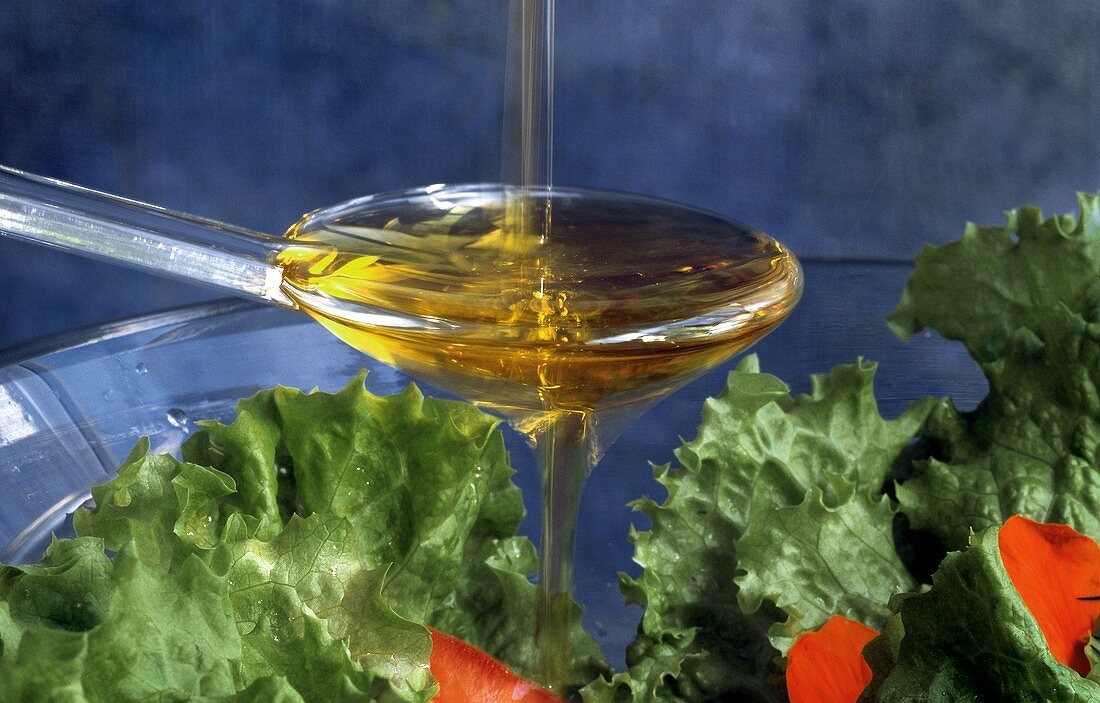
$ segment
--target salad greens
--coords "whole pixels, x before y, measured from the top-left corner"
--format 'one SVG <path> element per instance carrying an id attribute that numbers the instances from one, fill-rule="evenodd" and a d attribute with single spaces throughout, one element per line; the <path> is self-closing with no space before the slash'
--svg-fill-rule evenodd
<path id="1" fill-rule="evenodd" d="M 931 403 L 922 400 L 894 422 L 881 419 L 872 391 L 874 365 L 862 362 L 814 379 L 813 394 L 794 398 L 779 378 L 759 372 L 756 358 L 750 356 L 730 375 L 725 394 L 706 403 L 698 436 L 675 453 L 682 468 L 659 467 L 655 473 L 670 495 L 662 506 L 645 499 L 635 505 L 652 520 L 652 531 L 634 535 L 636 561 L 645 568 L 638 580 L 623 579 L 627 598 L 646 607 L 637 641 L 628 654 L 629 671 L 610 686 L 597 682 L 586 691 L 589 701 L 619 701 L 629 688 L 639 700 L 765 700 L 775 693 L 770 680 L 782 674 L 775 661 L 799 633 L 819 627 L 834 613 L 844 613 L 876 626 L 886 620 L 888 598 L 915 585 L 894 549 L 892 535 L 893 506 L 878 493 L 894 460 L 916 432 Z M 653 671 L 653 651 L 679 667 L 662 683 Z"/>
<path id="2" fill-rule="evenodd" d="M 1034 207 L 1012 211 L 1004 228 L 968 227 L 961 241 L 923 251 L 890 324 L 902 338 L 925 327 L 964 344 L 989 380 L 989 395 L 975 411 L 961 412 L 949 400 L 921 399 L 895 420 L 881 417 L 873 390 L 875 364 L 861 360 L 814 377 L 811 394 L 797 395 L 750 356 L 730 375 L 724 393 L 706 403 L 697 435 L 676 451 L 677 465 L 654 469 L 668 497 L 635 502 L 652 527 L 630 535 L 642 574 L 620 579 L 624 597 L 645 609 L 623 673 L 612 674 L 575 610 L 573 698 L 590 703 L 693 703 L 784 700 L 784 657 L 796 639 L 838 614 L 884 633 L 864 650 L 874 676 L 861 701 L 1100 701 L 1100 685 L 1058 661 L 1006 572 L 996 545 L 1001 524 L 1013 514 L 1067 524 L 1095 540 L 1100 527 L 1100 196 L 1081 196 L 1079 216 L 1044 219 Z M 93 490 L 95 508 L 74 515 L 75 539 L 55 540 L 39 564 L 0 568 L 0 691 L 18 701 L 427 701 L 434 695 L 427 624 L 481 647 L 525 676 L 533 674 L 534 547 L 517 533 L 524 509 L 495 421 L 468 404 L 422 398 L 414 386 L 390 398 L 365 392 L 361 376 L 336 395 L 275 387 L 242 401 L 232 424 L 209 422 L 183 446 L 181 458 L 152 454 L 142 440 L 110 482 Z M 929 585 L 914 563 L 941 563 Z"/>
<path id="3" fill-rule="evenodd" d="M 925 435 L 935 450 L 914 479 L 899 487 L 898 498 L 914 526 L 937 533 L 952 549 L 964 546 L 971 529 L 981 530 L 1019 513 L 1050 522 L 1064 522 L 1089 535 L 1100 536 L 1100 472 L 1096 472 L 1100 434 L 1100 197 L 1080 196 L 1080 217 L 1054 217 L 1044 221 L 1036 208 L 1022 208 L 1009 214 L 1005 228 L 968 227 L 962 239 L 939 248 L 926 248 L 917 259 L 917 268 L 890 323 L 902 337 L 929 326 L 945 337 L 961 341 L 983 369 L 990 388 L 988 396 L 974 413 L 961 413 L 947 400 L 932 412 Z"/>
<path id="4" fill-rule="evenodd" d="M 96 508 L 73 516 L 78 539 L 55 541 L 41 564 L 6 568 L 0 576 L 0 688 L 18 692 L 20 701 L 235 700 L 424 701 L 435 692 L 427 664 L 432 642 L 425 624 L 436 626 L 505 659 L 521 673 L 533 670 L 534 587 L 528 578 L 536 568 L 533 545 L 515 535 L 524 511 L 495 421 L 467 404 L 423 398 L 415 388 L 385 399 L 367 393 L 361 377 L 335 395 L 275 388 L 243 401 L 232 425 L 209 422 L 182 448 L 183 460 L 149 453 L 147 440 L 139 443 L 113 480 L 92 490 Z M 578 608 L 575 635 L 578 685 L 607 671 L 594 641 L 580 629 Z"/>
<path id="5" fill-rule="evenodd" d="M 1007 575 L 998 548 L 998 529 L 995 525 L 972 537 L 967 550 L 947 555 L 927 592 L 899 597 L 894 606 L 897 612 L 884 634 L 864 651 L 876 675 L 860 701 L 904 702 L 915 701 L 1047 701 L 1051 703 L 1100 701 L 1100 684 L 1084 678 L 1074 670 L 1057 662 L 1034 619 Z"/>
<path id="6" fill-rule="evenodd" d="M 781 658 L 799 634 L 818 628 L 832 615 L 841 615 L 886 633 L 868 649 L 875 658 L 874 680 L 863 701 L 1071 700 L 1100 702 L 1100 690 L 1049 656 L 1031 658 L 1045 642 L 1017 595 L 1009 597 L 1003 572 L 958 571 L 971 563 L 997 561 L 995 535 L 977 538 L 970 550 L 947 558 L 927 595 L 902 595 L 922 591 L 906 565 L 941 559 L 944 549 L 964 548 L 972 531 L 993 530 L 1014 513 L 1049 522 L 1065 522 L 1094 539 L 1100 537 L 1100 391 L 1100 195 L 1080 196 L 1080 216 L 1043 219 L 1035 207 L 1012 211 L 1002 229 L 968 226 L 962 241 L 923 251 L 890 326 L 903 338 L 925 326 L 965 344 L 988 378 L 990 394 L 974 412 L 963 413 L 948 400 L 921 399 L 894 422 L 879 417 L 871 386 L 874 366 L 863 362 L 815 378 L 812 395 L 793 398 L 779 379 L 760 373 L 752 356 L 731 375 L 724 395 L 707 403 L 698 436 L 677 451 L 680 468 L 658 467 L 657 478 L 669 491 L 662 506 L 645 499 L 636 504 L 653 522 L 650 532 L 632 535 L 642 576 L 623 580 L 626 597 L 647 607 L 636 640 L 628 654 L 629 671 L 584 689 L 586 702 L 759 700 L 784 697 Z M 909 467 L 913 442 L 928 454 Z M 940 540 L 914 539 L 916 531 L 928 532 Z"/>

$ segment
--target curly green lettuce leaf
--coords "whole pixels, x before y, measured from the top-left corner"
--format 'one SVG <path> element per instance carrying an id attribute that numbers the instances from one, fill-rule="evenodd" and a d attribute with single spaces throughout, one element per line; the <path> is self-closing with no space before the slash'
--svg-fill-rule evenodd
<path id="1" fill-rule="evenodd" d="M 185 558 L 197 549 L 210 549 L 218 543 L 218 535 L 227 515 L 237 511 L 226 500 L 237 490 L 232 478 L 216 469 L 178 460 L 171 456 L 150 453 L 148 438 L 142 438 L 130 453 L 112 480 L 92 488 L 95 510 L 78 510 L 73 517 L 74 528 L 79 535 L 102 538 L 108 550 L 116 551 L 131 541 L 136 542 L 145 559 L 153 559 L 167 568 L 176 559 Z"/>
<path id="2" fill-rule="evenodd" d="M 893 464 L 920 427 L 931 401 L 918 402 L 896 421 L 881 418 L 873 394 L 874 365 L 862 362 L 813 378 L 813 393 L 792 398 L 785 383 L 760 371 L 755 357 L 748 357 L 730 377 L 724 395 L 707 402 L 697 437 L 676 452 L 682 468 L 659 467 L 656 478 L 670 494 L 663 505 L 644 499 L 635 505 L 653 521 L 651 531 L 634 534 L 635 560 L 645 569 L 638 579 L 623 578 L 627 598 L 646 607 L 638 638 L 628 656 L 629 672 L 613 683 L 590 686 L 588 700 L 766 700 L 774 691 L 776 649 L 784 650 L 798 633 L 816 628 L 837 612 L 879 627 L 888 615 L 885 605 L 893 593 L 910 589 L 914 583 L 892 547 L 894 508 L 880 493 Z M 858 547 L 860 559 L 846 556 Z M 652 652 L 662 653 L 655 667 Z"/>
<path id="3" fill-rule="evenodd" d="M 1100 195 L 1078 194 L 1079 215 L 1062 215 L 1044 219 L 1038 207 L 1024 207 L 1007 212 L 1004 227 L 983 227 L 969 222 L 961 239 L 939 247 L 926 245 L 916 258 L 916 268 L 895 311 L 887 322 L 902 339 L 925 328 L 933 328 L 945 338 L 963 342 L 973 357 L 983 363 L 1001 358 L 1022 330 L 1042 331 L 1047 313 L 1060 303 L 1093 323 L 1100 317 L 1100 279 L 1095 275 L 1100 257 Z"/>
<path id="4" fill-rule="evenodd" d="M 411 621 L 424 622 L 481 647 L 527 677 L 535 674 L 537 657 L 531 639 L 535 587 L 528 580 L 538 566 L 530 542 L 515 536 L 524 515 L 523 501 L 514 483 L 497 421 L 469 404 L 425 398 L 414 385 L 394 396 L 380 398 L 365 391 L 361 377 L 337 394 L 305 393 L 284 387 L 262 392 L 241 404 L 239 417 L 230 425 L 210 422 L 184 446 L 184 457 L 192 462 L 207 462 L 242 487 L 232 505 L 263 540 L 271 539 L 274 516 L 325 514 L 348 520 L 357 539 L 360 560 L 368 570 L 388 570 L 382 595 L 396 612 Z M 582 630 L 579 607 L 574 612 L 574 686 L 586 683 L 607 669 L 594 640 Z"/>
<path id="5" fill-rule="evenodd" d="M 616 674 L 609 679 L 602 677 L 591 682 L 579 692 L 584 703 L 684 703 L 688 700 L 673 685 L 681 675 L 685 663 L 698 660 L 700 655 L 686 654 L 676 635 L 669 633 L 664 641 L 648 638 L 640 638 L 631 646 L 629 657 L 632 663 L 628 671 Z"/>
<path id="6" fill-rule="evenodd" d="M 0 570 L 0 665 L 18 691 L 42 690 L 77 701 L 184 700 L 424 701 L 436 690 L 427 665 L 431 642 L 423 621 L 479 645 L 529 676 L 538 660 L 532 637 L 537 560 L 531 543 L 516 536 L 524 510 L 495 420 L 468 404 L 425 399 L 415 387 L 385 399 L 366 392 L 361 376 L 336 395 L 277 387 L 242 401 L 232 424 L 209 422 L 183 448 L 184 461 L 150 453 L 147 440 L 139 442 L 112 481 L 93 490 L 96 507 L 74 515 L 78 539 L 55 542 L 43 564 Z M 173 587 L 178 607 L 164 624 L 185 639 L 191 626 L 202 635 L 196 603 L 225 612 L 233 629 L 220 650 L 198 638 L 192 680 L 141 674 L 147 682 L 163 681 L 163 691 L 94 687 L 104 642 L 127 642 L 147 650 L 152 669 L 177 656 L 183 640 L 133 638 L 132 628 L 154 616 L 141 608 L 117 609 L 121 595 L 144 589 L 157 607 L 170 607 Z M 574 688 L 608 671 L 596 644 L 580 627 L 580 608 L 573 607 Z M 223 685 L 199 665 L 207 660 L 224 662 L 231 675 Z M 31 662 L 54 660 L 47 673 L 28 671 Z M 114 567 L 103 549 L 121 554 Z M 186 573 L 193 591 L 179 583 Z"/>
<path id="7" fill-rule="evenodd" d="M 40 563 L 17 566 L 0 566 L 0 599 L 13 623 L 24 627 L 46 626 L 75 631 L 87 630 L 101 622 L 110 604 L 113 563 L 104 552 L 103 540 L 86 537 L 72 540 L 53 540 Z M 4 638 L 4 628 L 0 623 L 0 638 Z"/>
<path id="8" fill-rule="evenodd" d="M 144 445 L 138 447 L 116 479 L 97 490 L 101 502 L 94 511 L 78 513 L 77 531 L 102 535 L 109 548 L 119 549 L 130 541 L 145 560 L 169 570 L 182 559 L 199 558 L 227 579 L 227 596 L 239 634 L 247 637 L 261 622 L 271 629 L 279 641 L 291 644 L 303 637 L 304 622 L 317 614 L 327 619 L 333 636 L 355 647 L 357 668 L 390 682 L 394 689 L 415 698 L 433 686 L 426 667 L 431 645 L 427 629 L 397 616 L 379 597 L 384 573 L 363 568 L 356 535 L 347 519 L 331 514 L 314 514 L 304 519 L 294 514 L 279 532 L 270 528 L 277 523 L 255 521 L 232 506 L 234 481 L 217 470 L 147 453 Z M 210 517 L 199 521 L 205 536 L 196 539 L 197 530 L 185 529 L 194 513 Z M 106 560 L 101 539 L 83 537 L 98 546 L 100 559 Z M 216 499 L 225 496 L 230 509 L 221 511 Z"/>
<path id="9" fill-rule="evenodd" d="M 364 671 L 352 657 L 347 644 L 331 635 L 325 622 L 305 611 L 301 616 L 301 631 L 294 636 L 280 634 L 281 627 L 264 618 L 255 628 L 242 638 L 242 668 L 256 678 L 250 688 L 255 692 L 256 681 L 269 683 L 259 685 L 271 688 L 276 682 L 286 689 L 285 695 L 293 701 L 292 693 L 307 701 L 340 701 L 344 703 L 369 703 L 378 699 L 386 687 L 376 685 L 377 679 L 371 671 Z M 402 698 L 406 700 L 414 700 L 418 697 Z"/>
<path id="10" fill-rule="evenodd" d="M 12 616 L 10 606 L 7 602 L 0 600 L 0 657 L 3 657 L 5 651 L 11 652 L 16 650 L 21 639 L 22 629 Z"/>
<path id="11" fill-rule="evenodd" d="M 1100 535 L 1100 421 L 1100 258 L 1100 196 L 1081 195 L 1079 215 L 1043 218 L 1035 207 L 1009 212 L 1007 225 L 996 229 L 969 225 L 962 239 L 938 248 L 928 247 L 918 256 L 916 269 L 890 322 L 901 337 L 928 326 L 945 337 L 961 341 L 980 364 L 989 383 L 989 394 L 974 412 L 961 412 L 948 400 L 940 404 L 930 416 L 926 433 L 933 450 L 930 460 L 917 466 L 916 477 L 900 485 L 896 495 L 914 527 L 935 533 L 952 549 L 964 545 L 971 529 L 981 530 L 1019 513 L 1040 521 L 1066 523 L 1088 535 Z"/>
<path id="12" fill-rule="evenodd" d="M 293 516 L 283 531 L 269 541 L 252 536 L 242 520 L 230 518 L 222 542 L 210 557 L 212 569 L 228 577 L 228 590 L 239 629 L 248 633 L 263 619 L 271 619 L 278 610 L 296 615 L 308 612 L 326 617 L 338 611 L 345 596 L 346 584 L 362 569 L 357 554 L 358 548 L 354 533 L 346 520 L 337 516 L 316 514 L 304 518 Z M 296 634 L 303 626 L 299 618 L 279 622 L 282 635 Z"/>
<path id="13" fill-rule="evenodd" d="M 154 551 L 146 562 L 136 541 L 124 545 L 112 565 L 99 540 L 88 537 L 54 542 L 43 564 L 10 569 L 0 611 L 11 618 L 0 615 L 0 634 L 10 625 L 17 627 L 18 638 L 4 636 L 4 648 L 0 652 L 0 683 L 16 700 L 109 703 L 150 700 L 183 701 L 260 700 L 261 691 L 289 700 L 359 702 L 387 700 L 426 701 L 434 691 L 426 667 L 429 643 L 410 653 L 408 630 L 369 638 L 379 654 L 386 652 L 387 665 L 363 666 L 366 657 L 354 658 L 345 641 L 330 633 L 327 624 L 300 604 L 277 598 L 252 607 L 263 609 L 257 623 L 243 623 L 232 596 L 232 575 L 219 574 L 193 554 L 165 568 Z M 368 622 L 377 635 L 386 621 L 377 614 L 384 606 L 356 592 L 356 607 L 368 611 L 347 619 L 352 623 Z M 408 685 L 414 677 L 402 676 L 409 660 L 419 661 L 416 678 L 422 685 L 418 692 Z M 396 618 L 389 610 L 389 625 Z"/>
<path id="14" fill-rule="evenodd" d="M 433 613 L 453 608 L 455 589 L 471 568 L 464 557 L 488 543 L 514 538 L 524 510 L 495 420 L 469 405 L 424 398 L 414 386 L 388 399 L 371 396 L 357 384 L 334 396 L 278 389 L 274 395 L 285 447 L 296 486 L 297 510 L 303 513 L 324 512 L 347 518 L 359 537 L 362 558 L 369 568 L 393 564 L 384 590 L 407 618 L 431 623 Z"/>
<path id="15" fill-rule="evenodd" d="M 104 554 L 102 541 L 91 537 L 72 540 L 53 540 L 40 563 L 16 567 L 0 565 L 0 659 L 7 653 L 9 659 L 17 652 L 25 631 L 42 627 L 78 632 L 90 629 L 102 621 L 110 603 L 112 590 L 110 580 L 114 563 Z"/>
<path id="16" fill-rule="evenodd" d="M 293 515 L 284 530 L 268 541 L 250 535 L 245 519 L 235 515 L 228 520 L 222 542 L 209 558 L 216 573 L 227 576 L 227 588 L 238 629 L 250 644 L 256 629 L 265 627 L 278 642 L 297 642 L 307 635 L 313 619 L 322 620 L 330 637 L 340 640 L 358 665 L 371 674 L 389 680 L 395 689 L 413 694 L 429 690 L 433 683 L 424 666 L 430 654 L 431 644 L 427 628 L 399 617 L 380 596 L 386 571 L 365 569 L 359 559 L 359 548 L 354 530 L 346 518 L 318 512 L 305 518 Z M 273 675 L 287 673 L 276 670 Z"/>
<path id="17" fill-rule="evenodd" d="M 255 519 L 262 536 L 268 536 L 289 519 L 294 510 L 292 497 L 293 485 L 286 481 L 285 458 L 279 454 L 281 431 L 274 403 L 274 389 L 267 389 L 237 402 L 236 416 L 231 424 L 227 425 L 214 421 L 199 421 L 202 431 L 189 438 L 182 450 L 184 458 L 199 465 L 217 467 L 232 479 L 237 488 L 232 501 L 244 515 Z"/>
<path id="18" fill-rule="evenodd" d="M 285 387 L 264 391 L 241 403 L 239 416 L 229 425 L 210 422 L 184 446 L 185 461 L 149 453 L 146 441 L 138 444 L 113 481 L 95 490 L 96 509 L 76 514 L 77 533 L 101 538 L 108 549 L 117 550 L 132 542 L 145 561 L 168 571 L 195 556 L 227 579 L 227 593 L 246 654 L 257 628 L 266 628 L 282 643 L 299 642 L 311 617 L 324 621 L 329 636 L 345 644 L 356 667 L 393 684 L 389 691 L 416 696 L 431 689 L 426 665 L 431 642 L 424 627 L 409 621 L 427 621 L 490 650 L 522 672 L 532 673 L 537 658 L 531 638 L 535 590 L 528 577 L 537 569 L 533 546 L 515 536 L 524 512 L 495 420 L 467 404 L 426 399 L 413 387 L 396 396 L 381 399 L 365 391 L 361 376 L 338 394 L 303 393 Z M 575 686 L 585 683 L 607 670 L 595 642 L 580 628 L 580 609 L 574 609 Z"/>
<path id="19" fill-rule="evenodd" d="M 814 488 L 798 506 L 767 508 L 752 519 L 748 529 L 737 545 L 738 562 L 745 574 L 737 579 L 743 608 L 754 612 L 766 598 L 777 605 L 788 618 L 768 631 L 773 645 L 785 653 L 800 635 L 819 628 L 835 613 L 880 628 L 889 616 L 888 602 L 893 595 L 911 590 L 916 584 L 903 565 L 894 546 L 893 527 L 895 508 L 888 496 L 873 498 L 859 492 L 834 506 L 827 505 L 819 489 Z"/>
<path id="20" fill-rule="evenodd" d="M 224 591 L 224 582 L 195 557 L 183 559 L 171 573 L 140 559 L 132 543 L 120 550 L 109 576 L 111 591 L 110 606 L 100 622 L 85 630 L 38 624 L 24 629 L 18 647 L 0 656 L 0 688 L 15 700 L 29 702 L 63 700 L 97 702 L 152 700 L 181 701 L 194 697 L 228 695 L 237 691 L 241 642 Z M 63 582 L 67 576 L 60 573 L 52 578 Z"/>
<path id="21" fill-rule="evenodd" d="M 864 651 L 875 677 L 860 699 L 863 703 L 908 703 L 942 701 L 1003 701 L 1007 703 L 1042 701 L 1049 703 L 1095 703 L 1100 700 L 1100 685 L 1055 660 L 1043 634 L 1002 566 L 998 542 L 998 526 L 974 535 L 966 551 L 949 554 L 933 577 L 932 587 L 926 592 L 898 597 L 895 602 L 896 614 L 883 634 Z"/>
<path id="22" fill-rule="evenodd" d="M 279 676 L 269 676 L 258 679 L 246 689 L 238 693 L 228 696 L 195 699 L 197 703 L 306 703 L 305 699 L 297 692 L 285 677 Z"/>

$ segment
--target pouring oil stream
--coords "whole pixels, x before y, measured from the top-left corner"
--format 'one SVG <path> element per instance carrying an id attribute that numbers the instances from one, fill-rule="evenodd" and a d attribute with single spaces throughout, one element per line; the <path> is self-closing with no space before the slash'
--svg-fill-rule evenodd
<path id="1" fill-rule="evenodd" d="M 505 109 L 501 155 L 501 182 L 520 186 L 520 197 L 514 200 L 506 221 L 501 258 L 517 257 L 519 279 L 535 284 L 530 287 L 538 302 L 558 300 L 559 291 L 548 290 L 554 264 L 549 255 L 548 244 L 553 235 L 553 197 L 531 197 L 536 192 L 552 193 L 555 0 L 512 0 L 510 4 Z M 569 635 L 572 616 L 573 564 L 580 497 L 591 465 L 588 437 L 591 413 L 585 408 L 555 413 L 551 422 L 534 436 L 539 470 L 542 475 L 542 525 L 535 637 L 539 648 L 540 682 L 551 690 L 560 691 L 568 680 L 573 652 Z"/>

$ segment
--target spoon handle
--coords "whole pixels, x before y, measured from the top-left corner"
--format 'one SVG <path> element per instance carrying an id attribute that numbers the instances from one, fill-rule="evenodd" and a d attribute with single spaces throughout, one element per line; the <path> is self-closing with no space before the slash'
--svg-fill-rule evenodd
<path id="1" fill-rule="evenodd" d="M 0 235 L 46 246 L 224 290 L 230 293 L 288 307 L 296 307 L 281 289 L 282 269 L 272 261 L 275 253 L 285 245 L 280 238 L 96 191 L 58 180 L 37 176 L 0 165 Z"/>

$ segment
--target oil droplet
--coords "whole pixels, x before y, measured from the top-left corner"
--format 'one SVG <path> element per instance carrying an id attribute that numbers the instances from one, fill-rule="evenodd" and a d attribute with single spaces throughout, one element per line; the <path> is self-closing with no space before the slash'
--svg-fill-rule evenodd
<path id="1" fill-rule="evenodd" d="M 172 408 L 167 411 L 166 417 L 168 422 L 174 427 L 182 429 L 188 424 L 189 419 L 185 411 L 177 408 Z"/>

